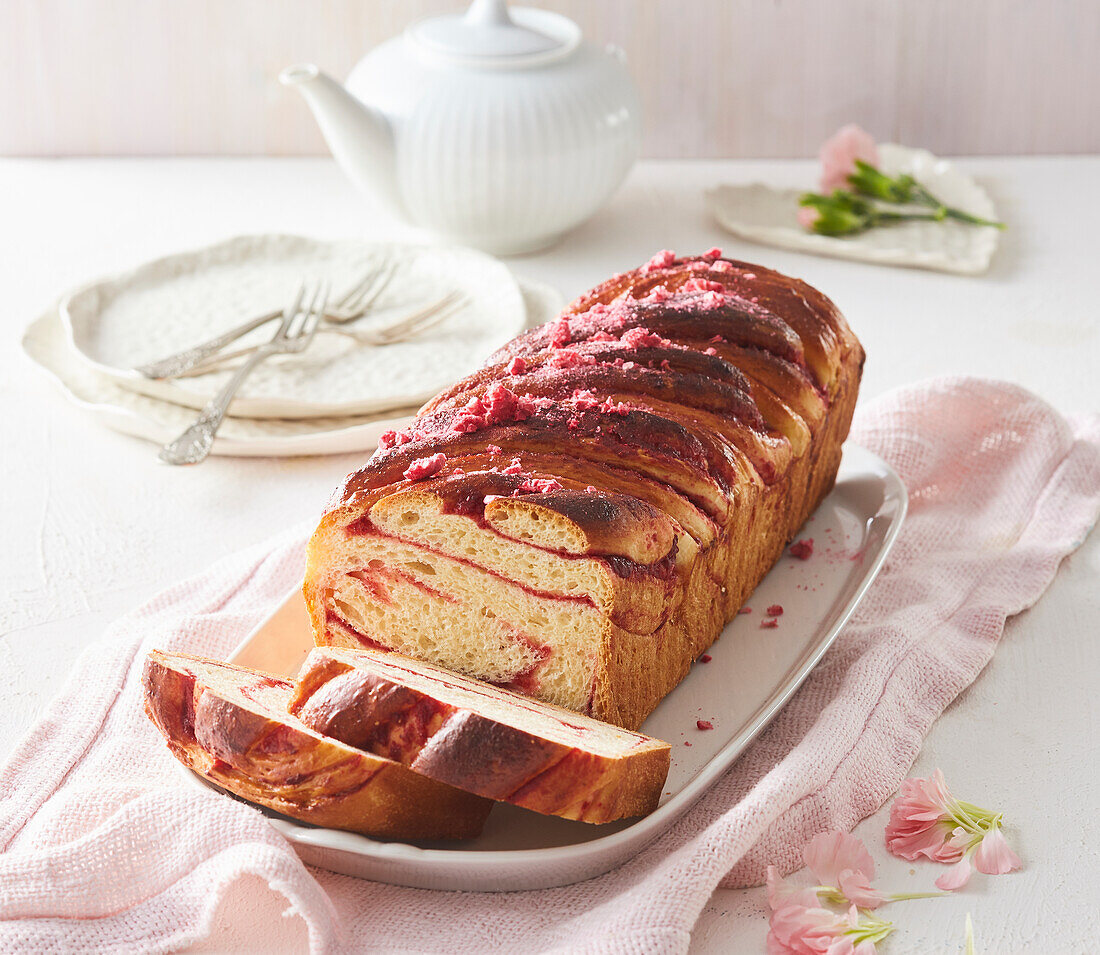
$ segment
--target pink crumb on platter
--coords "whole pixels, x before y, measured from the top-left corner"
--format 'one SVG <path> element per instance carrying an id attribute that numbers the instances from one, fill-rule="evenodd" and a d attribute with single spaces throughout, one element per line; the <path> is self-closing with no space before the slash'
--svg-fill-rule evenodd
<path id="1" fill-rule="evenodd" d="M 705 664 L 711 662 L 712 656 L 709 654 L 704 653 L 699 657 L 699 661 Z"/>
<path id="2" fill-rule="evenodd" d="M 687 747 L 691 747 L 693 744 L 689 741 L 684 741 L 684 745 Z"/>
<path id="3" fill-rule="evenodd" d="M 790 546 L 789 551 L 790 555 L 801 560 L 806 560 L 813 554 L 814 546 L 814 542 L 813 538 L 806 538 L 795 543 Z"/>
<path id="4" fill-rule="evenodd" d="M 778 627 L 778 620 L 775 618 L 769 618 L 761 621 L 760 628 L 763 629 L 774 629 Z"/>
<path id="5" fill-rule="evenodd" d="M 712 730 L 714 727 L 712 722 L 708 720 L 701 720 L 697 720 L 696 725 L 698 729 L 703 731 Z"/>
<path id="6" fill-rule="evenodd" d="M 744 606 L 737 612 L 740 614 L 748 614 L 752 613 L 752 608 L 748 606 Z"/>
<path id="7" fill-rule="evenodd" d="M 404 477 L 411 481 L 419 481 L 438 473 L 446 463 L 447 458 L 444 453 L 439 452 L 430 456 L 414 460 L 404 473 Z"/>
<path id="8" fill-rule="evenodd" d="M 784 608 L 778 604 L 768 606 L 766 613 L 771 616 L 781 616 L 784 612 Z"/>

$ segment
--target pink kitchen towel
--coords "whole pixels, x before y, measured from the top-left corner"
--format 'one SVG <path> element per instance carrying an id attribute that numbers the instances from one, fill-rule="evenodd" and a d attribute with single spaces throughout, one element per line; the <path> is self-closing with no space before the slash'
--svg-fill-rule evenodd
<path id="1" fill-rule="evenodd" d="M 911 765 L 932 722 L 990 661 L 1007 618 L 1034 603 L 1053 579 L 1061 560 L 1081 543 L 1100 511 L 1100 415 L 1069 421 L 1033 395 L 1014 386 L 972 379 L 939 379 L 895 391 L 860 407 L 852 438 L 890 462 L 910 490 L 910 514 L 883 572 L 834 646 L 780 715 L 727 774 L 673 827 L 622 868 L 584 883 L 550 890 L 504 894 L 430 892 L 363 881 L 305 867 L 259 812 L 235 800 L 183 786 L 175 762 L 142 711 L 139 679 L 144 653 L 154 647 L 225 656 L 302 575 L 304 529 L 221 562 L 200 577 L 181 583 L 121 620 L 83 654 L 66 687 L 0 772 L 0 950 L 170 952 L 206 938 L 220 900 L 243 875 L 259 876 L 287 898 L 290 911 L 306 922 L 312 951 L 489 951 L 684 952 L 695 920 L 715 887 L 758 884 L 769 861 L 792 871 L 809 836 L 828 828 L 849 829 L 891 796 Z"/>

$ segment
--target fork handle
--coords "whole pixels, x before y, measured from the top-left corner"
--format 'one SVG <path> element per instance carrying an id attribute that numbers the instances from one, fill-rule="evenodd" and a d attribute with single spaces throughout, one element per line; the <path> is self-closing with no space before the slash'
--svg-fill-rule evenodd
<path id="1" fill-rule="evenodd" d="M 162 448 L 158 456 L 164 462 L 175 465 L 199 463 L 207 457 L 211 449 L 215 435 L 223 420 L 230 404 L 241 385 L 254 368 L 274 352 L 270 347 L 263 346 L 258 349 L 243 363 L 223 389 L 205 405 L 195 422 L 176 439 Z"/>
<path id="2" fill-rule="evenodd" d="M 253 319 L 204 343 L 161 360 L 136 367 L 134 371 L 147 378 L 156 379 L 177 377 L 208 360 L 226 346 L 266 323 L 282 315 L 282 310 L 276 310 Z"/>

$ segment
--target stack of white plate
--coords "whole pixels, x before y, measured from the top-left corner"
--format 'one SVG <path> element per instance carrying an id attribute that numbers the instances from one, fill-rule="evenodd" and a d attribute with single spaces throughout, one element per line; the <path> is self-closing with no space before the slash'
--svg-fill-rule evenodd
<path id="1" fill-rule="evenodd" d="M 171 380 L 150 380 L 132 369 L 196 345 L 251 318 L 285 307 L 304 278 L 329 280 L 335 301 L 369 272 L 393 264 L 393 276 L 360 325 L 383 324 L 458 291 L 462 302 L 444 321 L 409 340 L 382 347 L 366 345 L 326 330 L 318 334 L 306 353 L 269 358 L 245 380 L 217 436 L 211 453 L 226 455 L 300 455 L 372 449 L 382 431 L 403 425 L 423 401 L 480 365 L 486 355 L 525 328 L 552 318 L 564 303 L 560 294 L 549 286 L 515 278 L 505 264 L 466 248 L 316 240 L 293 236 L 264 235 L 235 238 L 212 247 L 167 257 L 83 287 L 30 325 L 23 338 L 24 351 L 60 385 L 67 397 L 110 428 L 158 443 L 170 441 L 193 421 L 197 412 L 228 380 L 230 369 Z M 264 341 L 275 331 L 271 322 L 230 347 L 237 348 Z"/>

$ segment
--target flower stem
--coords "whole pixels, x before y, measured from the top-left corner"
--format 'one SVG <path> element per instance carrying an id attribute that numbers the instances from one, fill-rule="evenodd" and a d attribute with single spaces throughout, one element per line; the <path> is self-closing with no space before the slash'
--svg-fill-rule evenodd
<path id="1" fill-rule="evenodd" d="M 919 203 L 927 206 L 935 210 L 934 216 L 940 220 L 948 218 L 974 225 L 987 226 L 1003 230 L 1007 227 L 1005 223 L 982 218 L 944 204 L 919 183 L 914 183 L 913 190 L 913 199 Z"/>

